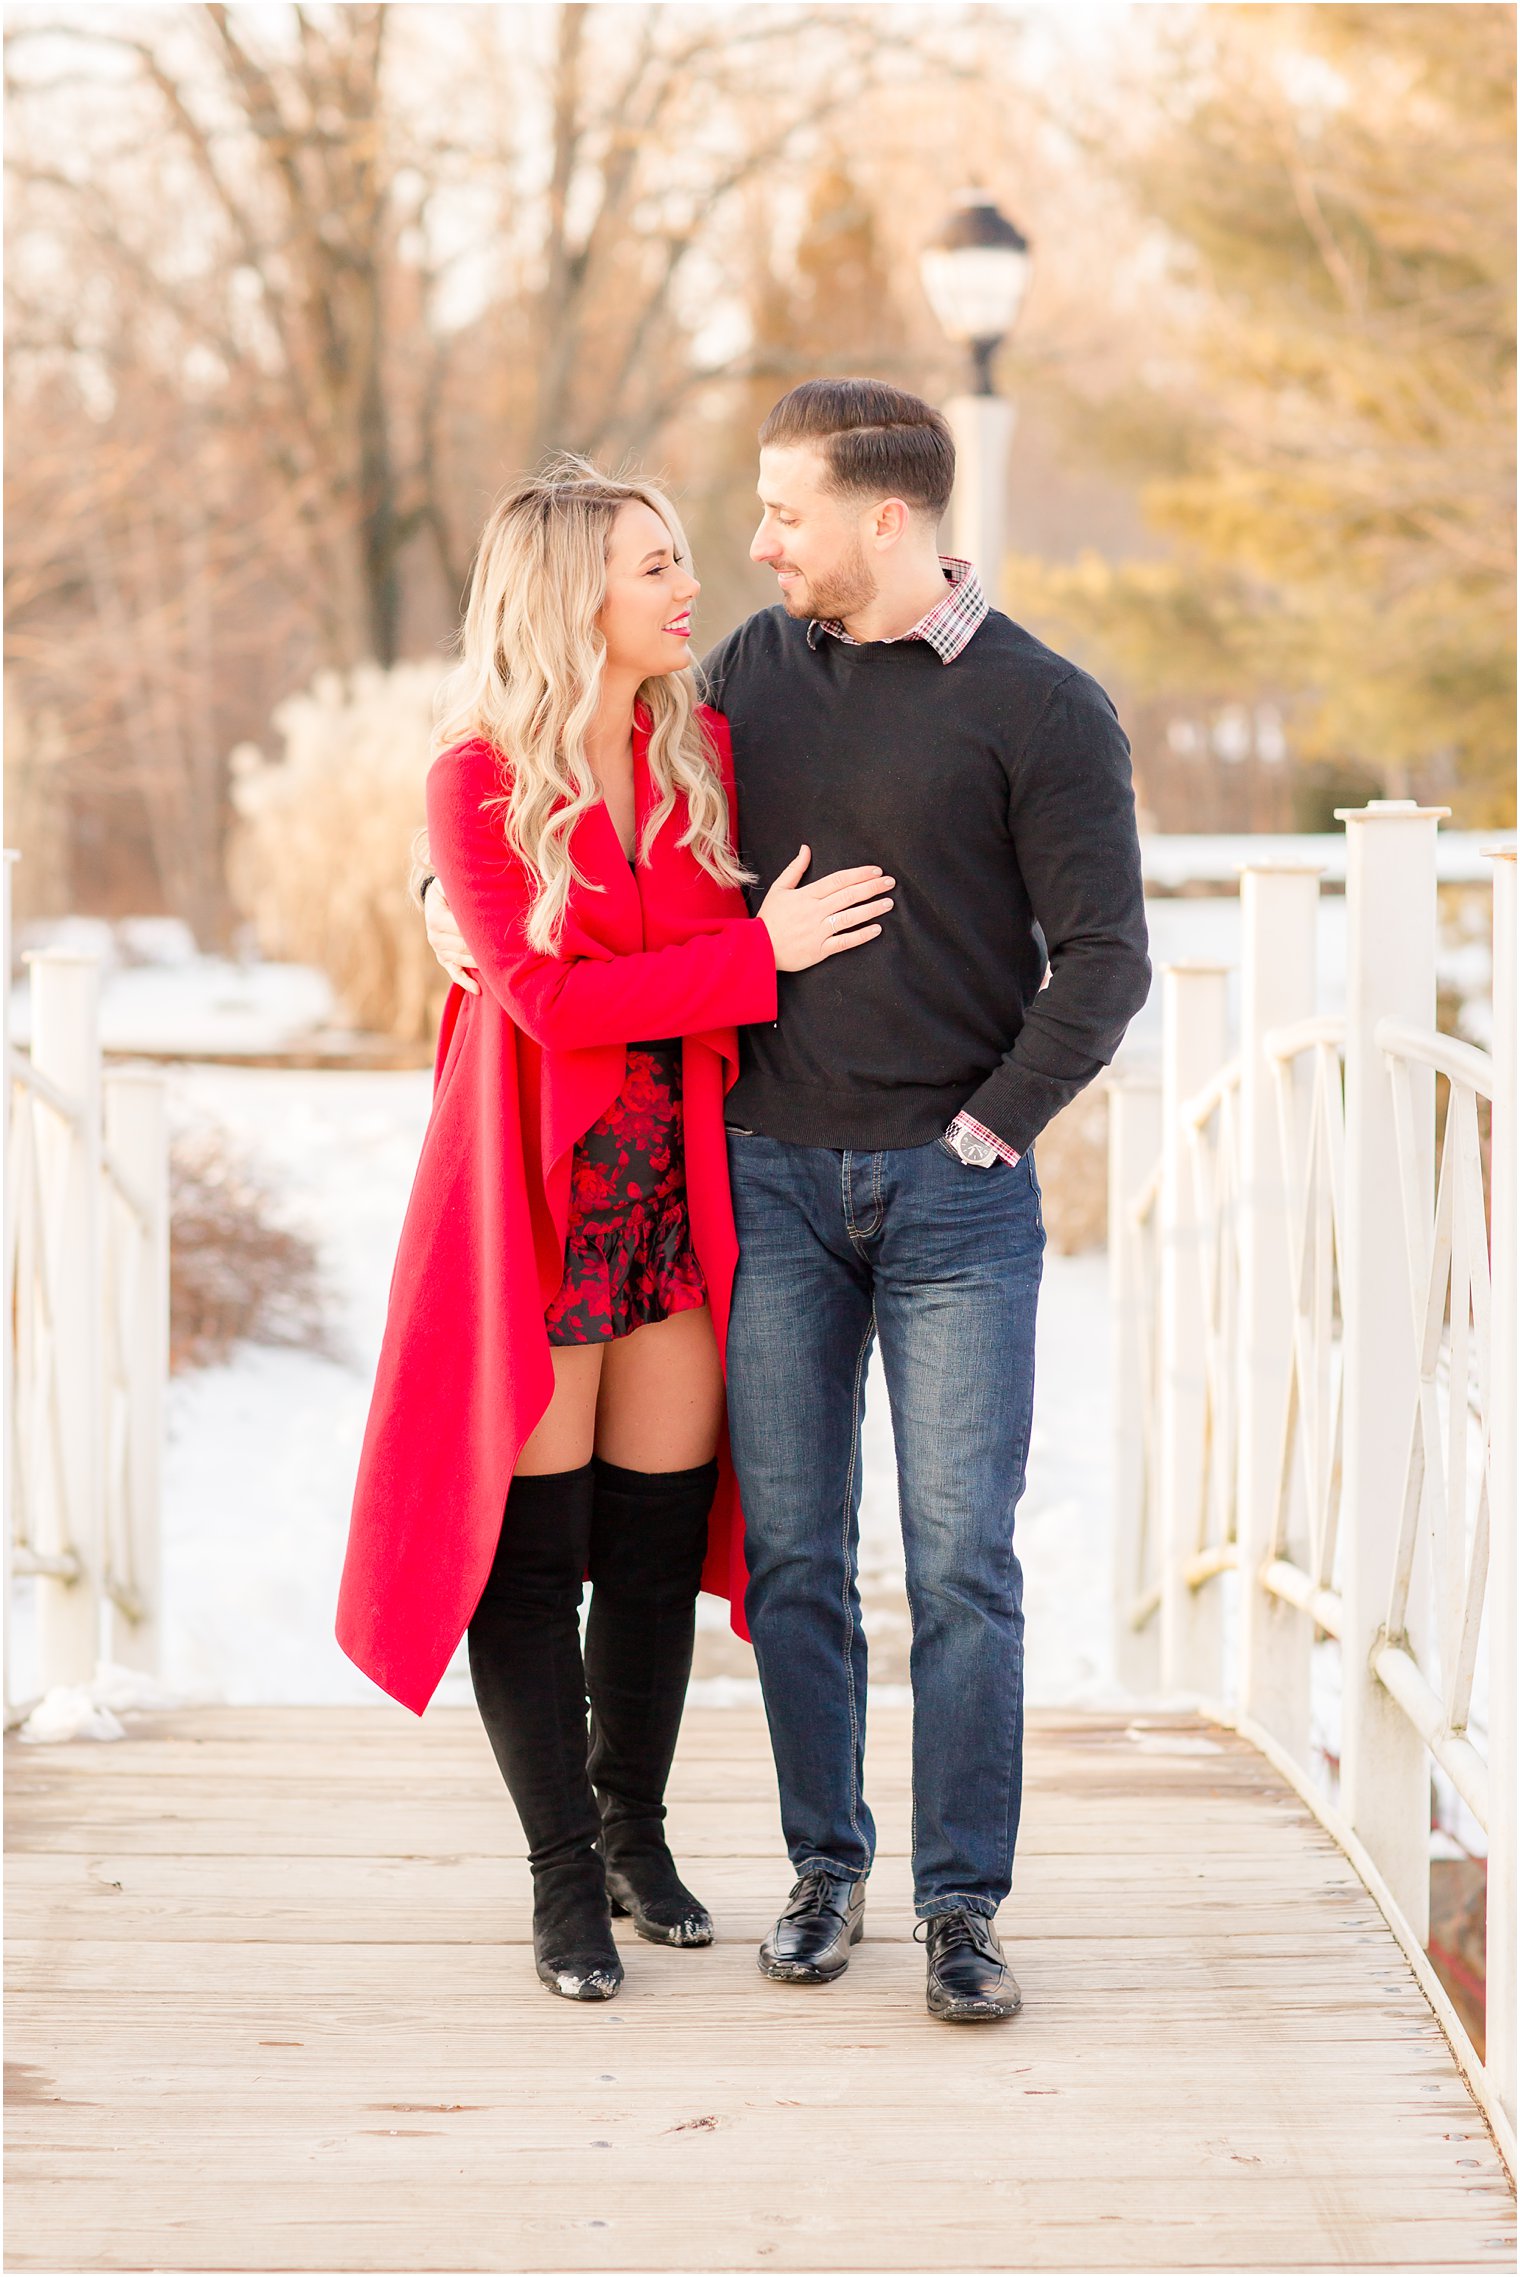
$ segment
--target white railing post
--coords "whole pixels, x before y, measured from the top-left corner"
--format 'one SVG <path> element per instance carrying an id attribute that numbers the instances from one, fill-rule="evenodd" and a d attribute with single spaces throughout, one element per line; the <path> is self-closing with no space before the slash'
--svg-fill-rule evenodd
<path id="1" fill-rule="evenodd" d="M 1222 1628 L 1218 1591 L 1193 1585 L 1186 1569 L 1202 1544 L 1205 1429 L 1207 1425 L 1206 1323 L 1200 1268 L 1201 1227 L 1181 1106 L 1216 1074 L 1227 1058 L 1227 971 L 1221 966 L 1182 962 L 1163 968 L 1162 1177 L 1160 1204 L 1160 1447 L 1161 1679 L 1164 1691 L 1218 1698 L 1221 1690 Z"/>
<path id="2" fill-rule="evenodd" d="M 78 1561 L 73 1576 L 39 1570 L 36 1581 L 39 1679 L 42 1687 L 92 1681 L 100 1648 L 100 1582 L 102 1547 L 102 1401 L 100 1317 L 101 1215 L 99 964 L 91 955 L 50 949 L 31 957 L 32 1066 L 69 1098 L 77 1113 L 69 1123 L 49 1109 L 34 1110 L 39 1198 L 45 1229 L 51 1309 L 53 1395 L 56 1403 L 59 1477 L 33 1511 L 34 1547 L 42 1558 Z"/>
<path id="3" fill-rule="evenodd" d="M 1495 2098 L 1513 2128 L 1516 2122 L 1516 1494 L 1517 1310 L 1516 1077 L 1516 855 L 1509 849 L 1495 857 L 1493 923 L 1493 1039 L 1494 1085 L 1491 1132 L 1491 1227 L 1492 1321 L 1490 1451 L 1490 1563 L 1487 1592 L 1489 1697 L 1487 1746 L 1490 1804 L 1487 1916 L 1485 2067 Z"/>
<path id="4" fill-rule="evenodd" d="M 1240 1365 L 1237 1522 L 1240 1561 L 1239 1692 L 1241 1713 L 1261 1725 L 1301 1763 L 1308 1759 L 1311 1627 L 1298 1610 L 1260 1587 L 1259 1573 L 1271 1553 L 1277 1509 L 1293 1335 L 1288 1223 L 1288 1169 L 1282 1158 L 1273 1073 L 1262 1044 L 1269 1030 L 1311 1017 L 1316 1009 L 1319 867 L 1246 867 L 1241 878 L 1242 953 L 1240 1027 Z"/>
<path id="5" fill-rule="evenodd" d="M 1345 1083 L 1346 1163 L 1343 1366 L 1344 1438 L 1342 1505 L 1342 1809 L 1421 1945 L 1428 1938 L 1430 1771 L 1424 1739 L 1373 1672 L 1372 1659 L 1384 1639 L 1418 1378 L 1402 1227 L 1404 1211 L 1388 1072 L 1374 1032 L 1385 1015 L 1434 1029 L 1436 1006 L 1436 834 L 1444 809 L 1420 808 L 1412 801 L 1372 801 L 1362 810 L 1336 810 L 1347 830 L 1348 961 Z M 1433 1177 L 1434 1075 L 1411 1068 L 1419 1187 L 1428 1194 Z"/>
<path id="6" fill-rule="evenodd" d="M 1154 1615 L 1138 1630 L 1134 1621 L 1136 1603 L 1158 1549 L 1153 1466 L 1148 1460 L 1148 1445 L 1154 1426 L 1156 1296 L 1142 1265 L 1142 1236 L 1131 1226 L 1129 1210 L 1154 1171 L 1161 1148 L 1160 1085 L 1155 1077 L 1125 1076 L 1109 1081 L 1108 1219 L 1114 1504 L 1115 1654 L 1117 1681 L 1132 1693 L 1153 1694 L 1160 1684 L 1159 1623 Z"/>
<path id="7" fill-rule="evenodd" d="M 169 1219 L 167 1118 L 164 1079 L 148 1069 L 119 1069 L 103 1078 L 106 1149 L 146 1214 L 142 1219 L 107 1185 L 111 1265 L 103 1296 L 115 1315 L 107 1325 L 107 1528 L 104 1571 L 110 1659 L 155 1674 L 159 1672 L 162 1638 L 160 1520 L 162 1452 L 169 1344 Z"/>

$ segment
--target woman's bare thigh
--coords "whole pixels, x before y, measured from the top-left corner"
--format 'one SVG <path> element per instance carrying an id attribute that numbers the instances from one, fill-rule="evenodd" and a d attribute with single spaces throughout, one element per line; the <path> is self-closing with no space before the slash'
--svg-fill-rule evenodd
<path id="1" fill-rule="evenodd" d="M 595 1451 L 608 1461 L 633 1470 L 660 1471 L 692 1468 L 710 1460 L 716 1452 L 724 1402 L 723 1381 L 710 1312 L 704 1305 L 649 1324 L 605 1345 L 595 1430 Z"/>
<path id="2" fill-rule="evenodd" d="M 598 1394 L 604 1354 L 611 1348 L 605 1344 L 552 1346 L 550 1352 L 556 1384 L 549 1407 L 519 1453 L 515 1474 L 533 1476 L 580 1468 L 591 1459 L 596 1439 Z"/>

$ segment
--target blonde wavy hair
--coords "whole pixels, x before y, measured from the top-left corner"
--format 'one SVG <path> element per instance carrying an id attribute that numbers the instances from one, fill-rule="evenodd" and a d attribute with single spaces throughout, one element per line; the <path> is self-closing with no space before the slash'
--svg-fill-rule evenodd
<path id="1" fill-rule="evenodd" d="M 488 739 L 501 757 L 502 791 L 487 804 L 500 808 L 507 842 L 538 882 L 527 920 L 528 941 L 541 952 L 558 949 L 571 883 L 593 886 L 576 868 L 568 848 L 577 823 L 602 797 L 584 746 L 600 697 L 606 649 L 596 619 L 605 598 L 607 552 L 616 515 L 631 500 L 649 505 L 666 525 L 677 560 L 689 558 L 675 508 L 647 482 L 609 477 L 586 460 L 567 454 L 514 485 L 494 506 L 479 542 L 459 643 L 459 662 L 440 687 L 433 740 L 434 755 L 470 737 Z M 648 766 L 659 796 L 646 819 L 638 850 L 642 857 L 683 795 L 688 819 L 680 841 L 715 879 L 734 886 L 750 880 L 731 848 L 729 808 L 710 735 L 699 718 L 693 671 L 688 668 L 644 681 L 637 696 L 649 715 Z"/>

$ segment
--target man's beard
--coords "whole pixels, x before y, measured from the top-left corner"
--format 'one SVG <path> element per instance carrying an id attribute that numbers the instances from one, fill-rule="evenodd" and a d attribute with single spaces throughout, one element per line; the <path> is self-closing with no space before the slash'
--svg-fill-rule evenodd
<path id="1" fill-rule="evenodd" d="M 878 588 L 858 537 L 853 540 L 852 550 L 831 571 L 826 578 L 807 582 L 805 593 L 787 592 L 782 596 L 788 614 L 821 620 L 843 620 L 867 607 L 877 596 Z"/>

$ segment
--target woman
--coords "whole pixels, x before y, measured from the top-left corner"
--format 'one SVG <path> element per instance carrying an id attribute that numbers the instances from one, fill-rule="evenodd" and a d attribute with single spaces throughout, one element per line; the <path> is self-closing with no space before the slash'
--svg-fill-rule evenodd
<path id="1" fill-rule="evenodd" d="M 892 881 L 875 868 L 841 871 L 803 888 L 804 846 L 750 918 L 740 890 L 726 725 L 694 698 L 688 631 L 696 582 L 675 513 L 659 492 L 570 459 L 512 489 L 491 514 L 475 562 L 457 670 L 445 687 L 426 798 L 431 859 L 450 903 L 479 949 L 480 992 L 452 989 L 441 1025 L 432 1115 L 402 1235 L 358 1481 L 337 1621 L 340 1644 L 387 1691 L 420 1714 L 466 1628 L 475 1698 L 529 1843 L 538 1976 L 565 1998 L 608 1999 L 623 1981 L 609 1916 L 615 1906 L 648 1939 L 709 1943 L 712 1924 L 677 1872 L 663 1835 L 664 1793 L 689 1675 L 698 1587 L 742 1601 L 741 1527 L 723 1433 L 722 1353 L 735 1254 L 721 1104 L 737 1070 L 736 1024 L 775 1017 L 777 977 L 875 937 Z M 585 1576 L 593 1587 L 583 1655 L 578 1617 Z"/>

